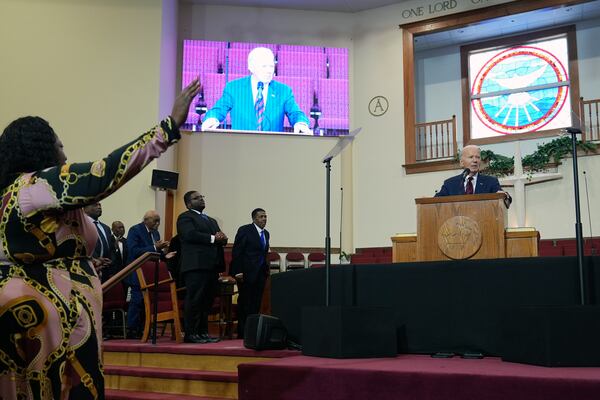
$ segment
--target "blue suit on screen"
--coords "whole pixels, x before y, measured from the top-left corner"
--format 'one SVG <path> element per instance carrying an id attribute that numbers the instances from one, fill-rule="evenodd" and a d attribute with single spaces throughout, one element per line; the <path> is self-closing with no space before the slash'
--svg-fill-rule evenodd
<path id="1" fill-rule="evenodd" d="M 464 183 L 465 179 L 463 173 L 445 180 L 441 189 L 435 195 L 435 197 L 455 195 L 465 195 L 465 190 Z M 495 193 L 502 190 L 497 178 L 493 176 L 478 174 L 476 184 L 474 188 L 474 194 L 489 193 Z"/>
<path id="2" fill-rule="evenodd" d="M 230 112 L 232 130 L 256 130 L 258 121 L 255 111 L 251 80 L 251 75 L 231 81 L 226 84 L 221 97 L 206 114 L 205 119 L 216 118 L 222 123 Z M 269 83 L 265 109 L 263 117 L 263 131 L 283 131 L 284 116 L 286 116 L 292 126 L 299 121 L 309 124 L 308 118 L 295 101 L 292 90 L 289 86 L 273 80 Z"/>

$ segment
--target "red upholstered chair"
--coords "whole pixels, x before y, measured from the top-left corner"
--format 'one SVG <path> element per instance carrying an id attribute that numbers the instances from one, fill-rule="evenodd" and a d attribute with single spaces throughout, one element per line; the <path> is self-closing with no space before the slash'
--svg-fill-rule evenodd
<path id="1" fill-rule="evenodd" d="M 321 252 L 313 252 L 308 255 L 308 266 L 309 268 L 323 266 L 325 263 L 325 254 Z"/>
<path id="2" fill-rule="evenodd" d="M 539 253 L 538 253 L 540 257 L 548 257 L 563 256 L 563 248 L 558 246 L 556 247 L 540 247 L 539 249 Z"/>
<path id="3" fill-rule="evenodd" d="M 116 336 L 111 332 L 118 331 L 122 331 L 122 338 L 126 337 L 126 316 L 127 305 L 125 288 L 121 281 L 117 283 L 116 285 L 103 294 L 103 315 L 104 319 L 103 328 L 105 335 Z"/>
<path id="4" fill-rule="evenodd" d="M 178 302 L 176 284 L 168 270 L 166 263 L 161 261 L 159 264 L 158 279 L 158 307 L 157 322 L 172 322 L 173 328 L 171 331 L 174 338 L 178 343 L 182 342 L 182 334 L 180 316 L 180 310 Z M 145 314 L 144 330 L 141 341 L 145 343 L 148 339 L 153 321 L 155 268 L 156 264 L 153 260 L 145 263 L 137 270 L 137 274 L 144 300 Z"/>
<path id="5" fill-rule="evenodd" d="M 290 252 L 286 254 L 286 261 L 285 263 L 286 271 L 294 269 L 300 269 L 305 268 L 305 259 L 303 254 L 299 252 Z"/>
<path id="6" fill-rule="evenodd" d="M 271 272 L 280 272 L 281 270 L 281 257 L 279 253 L 275 252 L 269 252 L 267 255 L 267 260 Z"/>

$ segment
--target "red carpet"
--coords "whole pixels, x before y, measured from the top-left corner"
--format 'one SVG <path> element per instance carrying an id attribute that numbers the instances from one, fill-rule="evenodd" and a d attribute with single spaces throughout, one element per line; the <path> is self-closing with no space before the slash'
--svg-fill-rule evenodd
<path id="1" fill-rule="evenodd" d="M 428 356 L 403 355 L 393 359 L 356 359 L 342 360 L 300 356 L 283 358 L 258 364 L 243 364 L 238 367 L 239 400 L 253 400 L 276 399 L 286 400 L 325 399 L 362 400 L 368 399 L 387 400 L 528 400 L 534 399 L 555 400 L 600 400 L 600 368 L 549 368 L 504 362 L 497 358 L 488 358 L 477 360 L 467 360 L 456 357 L 451 359 L 435 359 Z"/>

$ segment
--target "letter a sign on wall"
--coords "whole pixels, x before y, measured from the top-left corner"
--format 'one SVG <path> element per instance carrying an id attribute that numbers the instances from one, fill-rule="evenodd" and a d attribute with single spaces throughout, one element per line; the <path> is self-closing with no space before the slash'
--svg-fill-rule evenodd
<path id="1" fill-rule="evenodd" d="M 387 111 L 389 107 L 388 101 L 385 97 L 381 96 L 377 96 L 370 100 L 368 107 L 370 114 L 377 117 L 384 115 Z"/>

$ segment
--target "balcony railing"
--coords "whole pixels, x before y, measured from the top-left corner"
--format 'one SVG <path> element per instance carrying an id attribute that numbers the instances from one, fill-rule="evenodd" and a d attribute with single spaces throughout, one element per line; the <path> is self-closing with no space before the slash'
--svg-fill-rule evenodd
<path id="1" fill-rule="evenodd" d="M 454 158 L 457 153 L 456 124 L 456 117 L 454 114 L 451 119 L 429 122 L 419 123 L 415 124 L 416 144 L 416 161 L 431 161 L 443 159 L 449 159 Z"/>
<path id="2" fill-rule="evenodd" d="M 585 100 L 581 96 L 580 101 L 581 126 L 583 133 L 583 141 L 600 141 L 600 99 Z"/>

